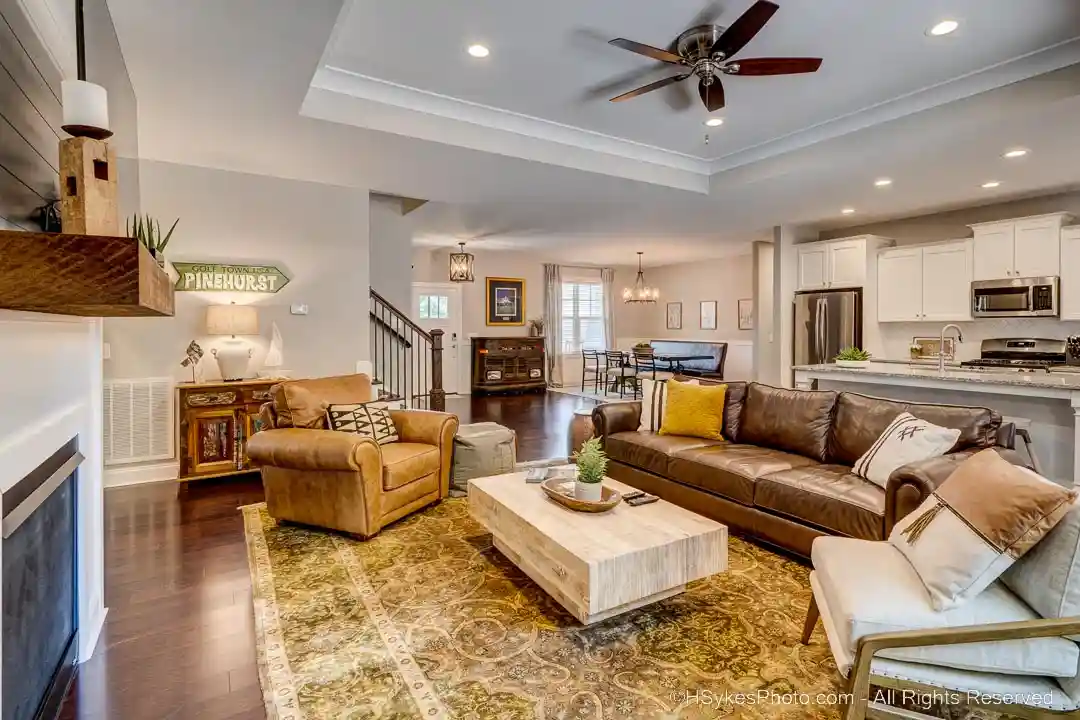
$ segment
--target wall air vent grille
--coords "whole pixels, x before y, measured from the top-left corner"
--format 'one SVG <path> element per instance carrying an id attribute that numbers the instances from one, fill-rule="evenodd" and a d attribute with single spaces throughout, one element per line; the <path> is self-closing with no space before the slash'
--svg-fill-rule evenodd
<path id="1" fill-rule="evenodd" d="M 174 458 L 173 421 L 173 378 L 146 378 L 105 381 L 104 386 L 103 411 L 103 453 L 105 466 L 157 460 L 169 460 Z"/>

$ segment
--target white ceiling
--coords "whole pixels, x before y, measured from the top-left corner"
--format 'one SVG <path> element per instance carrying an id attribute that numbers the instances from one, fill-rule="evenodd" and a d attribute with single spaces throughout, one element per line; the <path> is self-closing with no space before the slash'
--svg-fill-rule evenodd
<path id="1" fill-rule="evenodd" d="M 729 121 L 714 136 L 707 155 L 700 146 L 703 108 L 674 113 L 662 98 L 646 97 L 620 105 L 580 99 L 589 85 L 638 66 L 637 57 L 604 45 L 603 38 L 621 35 L 661 45 L 699 10 L 696 2 L 639 0 L 547 1 L 542 13 L 518 0 L 358 1 L 343 11 L 341 0 L 187 0 L 109 0 L 140 105 L 140 155 L 153 159 L 271 175 L 433 199 L 414 214 L 419 243 L 437 245 L 475 238 L 491 247 L 528 248 L 565 262 L 632 262 L 639 248 L 652 266 L 740 252 L 778 223 L 860 224 L 873 220 L 1061 188 L 1076 182 L 1080 151 L 1074 135 L 1080 102 L 1080 41 L 1062 42 L 1080 34 L 1080 4 L 1071 0 L 903 0 L 781 0 L 781 11 L 743 54 L 819 54 L 827 59 L 821 73 L 793 78 L 728 78 Z M 931 42 L 922 31 L 946 15 L 962 20 L 960 32 Z M 491 45 L 492 57 L 477 62 L 463 52 L 475 40 Z M 1028 159 L 1005 162 L 999 155 L 1014 144 L 1033 149 Z M 751 3 L 729 0 L 722 21 L 729 21 Z M 523 117 L 521 124 L 492 129 L 482 121 Z M 896 179 L 889 190 L 873 189 L 872 180 L 884 174 Z M 1005 182 L 997 191 L 978 187 L 989 178 Z M 825 124 L 821 122 L 878 103 L 884 104 Z M 860 212 L 842 219 L 838 209 L 851 205 Z M 459 113 L 478 106 L 483 112 L 471 119 Z M 786 83 L 814 85 L 808 95 Z M 351 72 L 325 75 L 334 63 Z M 567 134 L 552 138 L 549 130 L 568 126 Z"/>

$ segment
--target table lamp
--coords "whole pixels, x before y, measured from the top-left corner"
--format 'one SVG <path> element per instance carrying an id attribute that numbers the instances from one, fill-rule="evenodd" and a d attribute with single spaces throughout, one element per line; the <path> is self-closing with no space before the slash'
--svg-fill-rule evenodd
<path id="1" fill-rule="evenodd" d="M 242 380 L 246 374 L 253 349 L 248 342 L 239 336 L 254 335 L 258 334 L 258 322 L 257 311 L 254 306 L 239 306 L 234 303 L 229 305 L 208 306 L 206 316 L 206 331 L 208 335 L 230 336 L 230 339 L 224 341 L 221 347 L 213 349 L 212 353 L 216 360 L 223 380 L 228 381 Z"/>

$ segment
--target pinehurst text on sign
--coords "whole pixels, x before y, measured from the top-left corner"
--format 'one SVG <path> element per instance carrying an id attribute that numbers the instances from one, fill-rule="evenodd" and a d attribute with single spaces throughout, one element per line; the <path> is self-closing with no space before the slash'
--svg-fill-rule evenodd
<path id="1" fill-rule="evenodd" d="M 273 266 L 259 266 L 174 262 L 173 265 L 179 275 L 175 285 L 175 291 L 224 292 L 245 292 L 271 294 L 276 293 L 291 280 L 281 270 Z"/>

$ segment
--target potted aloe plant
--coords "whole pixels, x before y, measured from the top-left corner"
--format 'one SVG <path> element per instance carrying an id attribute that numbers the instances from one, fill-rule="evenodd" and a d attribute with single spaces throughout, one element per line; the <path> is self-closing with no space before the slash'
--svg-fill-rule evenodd
<path id="1" fill-rule="evenodd" d="M 600 438 L 593 438 L 583 444 L 577 456 L 577 475 L 575 483 L 575 499 L 590 502 L 599 502 L 602 498 L 602 483 L 608 462 L 607 457 L 601 446 Z"/>
<path id="2" fill-rule="evenodd" d="M 869 367 L 871 359 L 871 354 L 864 350 L 853 347 L 848 347 L 843 350 L 836 356 L 835 360 L 836 364 L 840 367 L 857 369 Z"/>
<path id="3" fill-rule="evenodd" d="M 160 222 L 147 215 L 143 217 L 137 215 L 126 222 L 126 235 L 136 239 L 145 246 L 161 267 L 165 268 L 165 250 L 180 219 L 175 221 L 166 234 L 162 233 Z"/>

